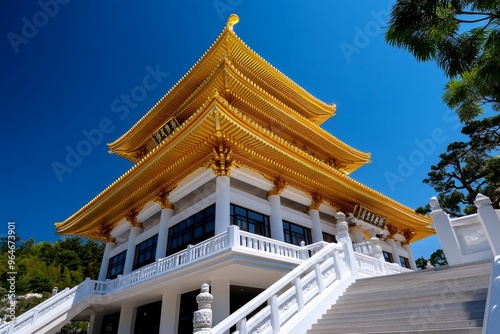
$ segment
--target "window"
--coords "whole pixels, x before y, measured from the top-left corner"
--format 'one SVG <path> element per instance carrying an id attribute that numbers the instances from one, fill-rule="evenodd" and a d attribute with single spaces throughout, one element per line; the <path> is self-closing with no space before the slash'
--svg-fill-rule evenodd
<path id="1" fill-rule="evenodd" d="M 126 257 L 126 251 L 125 251 L 121 253 L 120 253 L 109 259 L 108 269 L 106 278 L 111 279 L 115 279 L 118 275 L 123 274 L 125 261 Z"/>
<path id="2" fill-rule="evenodd" d="M 311 244 L 312 242 L 311 234 L 311 230 L 302 226 L 289 222 L 283 220 L 284 238 L 285 242 L 300 246 L 300 242 L 304 241 L 306 245 Z"/>
<path id="3" fill-rule="evenodd" d="M 169 232 L 167 250 L 167 256 L 183 250 L 190 244 L 195 245 L 215 235 L 215 205 L 212 205 L 181 222 L 170 228 Z"/>
<path id="4" fill-rule="evenodd" d="M 388 252 L 384 251 L 383 250 L 383 255 L 386 262 L 392 263 L 394 262 L 393 259 L 392 254 Z"/>
<path id="5" fill-rule="evenodd" d="M 401 265 L 401 267 L 411 269 L 410 264 L 408 258 L 402 257 L 404 256 L 399 256 Z"/>
<path id="6" fill-rule="evenodd" d="M 337 243 L 336 236 L 328 233 L 323 232 L 322 234 L 323 238 L 323 241 L 330 243 Z"/>
<path id="7" fill-rule="evenodd" d="M 135 249 L 135 253 L 133 270 L 140 268 L 155 261 L 157 241 L 158 241 L 158 234 L 152 237 L 137 245 Z"/>
<path id="8" fill-rule="evenodd" d="M 249 232 L 267 237 L 270 237 L 269 216 L 267 216 L 251 210 L 243 208 L 239 206 L 231 204 L 230 209 L 230 213 L 231 225 L 237 225 L 241 230 Z"/>

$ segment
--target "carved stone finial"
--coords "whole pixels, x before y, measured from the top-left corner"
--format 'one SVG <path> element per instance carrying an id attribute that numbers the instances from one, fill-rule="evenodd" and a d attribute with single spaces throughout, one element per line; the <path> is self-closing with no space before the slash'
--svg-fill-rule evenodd
<path id="1" fill-rule="evenodd" d="M 169 193 L 165 188 L 163 188 L 156 194 L 154 200 L 160 205 L 162 209 L 174 209 L 174 205 L 171 203 L 170 203 L 168 199 Z"/>
<path id="2" fill-rule="evenodd" d="M 383 260 L 383 252 L 382 248 L 380 244 L 380 240 L 376 237 L 372 237 L 370 240 L 370 243 L 372 247 L 373 256 L 378 259 Z"/>
<path id="3" fill-rule="evenodd" d="M 432 211 L 442 210 L 441 209 L 440 204 L 436 196 L 432 196 L 434 197 L 431 197 L 429 203 L 431 207 Z"/>
<path id="4" fill-rule="evenodd" d="M 228 19 L 226 25 L 227 28 L 231 30 L 233 30 L 233 26 L 240 22 L 239 16 L 235 14 L 231 14 Z"/>
<path id="5" fill-rule="evenodd" d="M 476 196 L 474 203 L 477 208 L 480 208 L 487 205 L 491 205 L 492 203 L 489 197 L 486 196 L 480 193 Z"/>
<path id="6" fill-rule="evenodd" d="M 142 223 L 141 223 L 137 221 L 137 217 L 140 211 L 140 209 L 136 208 L 134 209 L 133 209 L 127 214 L 125 218 L 129 223 L 131 227 L 141 227 L 142 229 Z"/>
<path id="7" fill-rule="evenodd" d="M 198 304 L 198 310 L 194 312 L 193 317 L 193 334 L 210 334 L 212 325 L 212 306 L 213 296 L 209 292 L 209 285 L 205 282 L 201 287 L 200 294 L 197 295 L 196 300 Z"/>
<path id="8" fill-rule="evenodd" d="M 280 177 L 279 177 L 273 180 L 274 187 L 271 190 L 267 192 L 267 197 L 274 195 L 280 196 L 281 194 L 284 190 L 287 187 L 288 183 L 284 178 Z"/>
<path id="9" fill-rule="evenodd" d="M 312 201 L 310 205 L 308 206 L 307 207 L 307 211 L 314 210 L 319 210 L 319 208 L 323 202 L 323 197 L 320 193 L 316 192 L 312 193 Z"/>

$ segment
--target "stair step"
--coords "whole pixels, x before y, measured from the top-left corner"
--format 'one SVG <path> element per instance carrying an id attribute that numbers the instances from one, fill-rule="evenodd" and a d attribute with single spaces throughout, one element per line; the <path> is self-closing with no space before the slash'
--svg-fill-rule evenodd
<path id="1" fill-rule="evenodd" d="M 338 301 L 367 301 L 375 299 L 377 300 L 381 299 L 388 300 L 405 298 L 441 296 L 445 297 L 450 295 L 452 293 L 459 294 L 461 293 L 466 294 L 487 292 L 488 288 L 487 286 L 473 285 L 465 285 L 455 284 L 457 285 L 449 284 L 451 285 L 444 286 L 432 287 L 428 289 L 416 288 L 413 287 L 404 289 L 400 289 L 392 291 L 380 291 L 377 287 L 373 287 L 372 291 L 361 294 L 347 293 L 340 297 Z"/>
<path id="2" fill-rule="evenodd" d="M 442 318 L 443 314 L 436 314 L 421 312 L 412 312 L 393 314 L 387 314 L 382 317 L 371 316 L 367 317 L 359 317 L 356 319 L 352 318 L 332 317 L 326 317 L 321 319 L 316 323 L 319 325 L 329 325 L 333 327 L 343 326 L 341 325 L 352 326 L 354 322 L 358 326 L 374 326 L 387 324 L 396 325 L 402 325 L 403 329 L 407 323 L 417 324 L 418 323 L 423 324 L 429 322 L 438 321 Z M 484 310 L 475 312 L 459 313 L 452 313 L 446 314 L 446 321 L 471 320 L 482 320 L 484 316 Z"/>
<path id="3" fill-rule="evenodd" d="M 437 304 L 427 305 L 426 307 L 418 306 L 412 306 L 404 308 L 388 309 L 387 308 L 373 309 L 362 311 L 351 312 L 350 310 L 340 309 L 335 307 L 330 309 L 323 316 L 324 318 L 328 317 L 339 316 L 345 319 L 353 318 L 358 319 L 361 317 L 376 316 L 383 317 L 390 315 L 412 313 L 418 313 L 422 315 L 427 315 L 434 314 L 441 315 L 452 314 L 458 312 L 484 312 L 486 303 L 485 299 L 480 301 L 462 302 L 446 304 Z"/>
<path id="4" fill-rule="evenodd" d="M 378 331 L 363 332 L 369 334 L 393 334 L 397 333 L 414 334 L 482 334 L 482 327 L 471 327 L 469 328 L 460 328 L 440 329 L 418 330 L 396 330 L 377 332 Z M 361 332 L 355 331 L 349 331 L 337 332 L 331 329 L 323 330 L 325 329 L 309 330 L 308 334 L 358 334 Z"/>
<path id="5" fill-rule="evenodd" d="M 480 272 L 474 271 L 469 271 L 461 273 L 456 273 L 447 275 L 444 273 L 430 273 L 427 275 L 422 275 L 425 273 L 417 272 L 382 276 L 367 278 L 363 278 L 356 281 L 359 285 L 360 289 L 366 285 L 372 285 L 373 283 L 386 284 L 395 283 L 401 285 L 411 282 L 418 284 L 435 283 L 442 281 L 457 279 L 472 278 L 489 279 L 491 268 L 486 268 Z"/>
<path id="6" fill-rule="evenodd" d="M 374 325 L 366 324 L 366 327 L 355 324 L 316 324 L 312 326 L 312 330 L 326 330 L 331 332 L 324 332 L 327 333 L 345 333 L 355 328 L 357 333 L 363 333 L 389 331 L 394 330 L 396 326 L 400 328 L 404 328 L 406 330 L 417 330 L 438 329 L 461 328 L 477 328 L 482 327 L 483 319 L 455 320 L 457 321 L 443 321 L 431 322 L 427 321 L 419 322 L 412 322 L 411 319 L 402 319 L 408 321 L 403 324 L 397 324 L 387 323 L 379 325 Z M 317 331 L 312 333 L 318 333 Z M 365 325 L 363 322 L 362 325 Z"/>
<path id="7" fill-rule="evenodd" d="M 467 294 L 465 293 L 459 293 L 450 295 L 429 297 L 429 296 L 420 297 L 405 299 L 404 298 L 398 299 L 375 299 L 364 301 L 353 301 L 339 300 L 336 305 L 337 308 L 348 309 L 359 311 L 367 309 L 394 308 L 400 307 L 415 306 L 441 305 L 450 303 L 472 301 L 486 300 L 487 292 L 483 291 L 484 292 Z"/>

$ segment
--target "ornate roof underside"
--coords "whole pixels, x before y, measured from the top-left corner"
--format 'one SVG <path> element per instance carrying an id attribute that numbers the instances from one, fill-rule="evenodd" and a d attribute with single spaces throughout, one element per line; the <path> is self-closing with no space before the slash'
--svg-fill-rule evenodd
<path id="1" fill-rule="evenodd" d="M 153 200 L 159 192 L 172 190 L 185 178 L 199 168 L 213 168 L 217 172 L 229 172 L 231 167 L 244 166 L 256 171 L 270 179 L 281 178 L 289 184 L 310 194 L 318 194 L 333 206 L 347 213 L 352 212 L 357 204 L 387 218 L 389 223 L 402 231 L 412 230 L 415 234 L 412 241 L 422 239 L 436 232 L 429 228 L 432 219 L 417 214 L 411 209 L 353 180 L 347 174 L 367 162 L 370 155 L 355 150 L 320 128 L 318 124 L 334 114 L 334 108 L 317 100 L 279 72 L 248 48 L 234 33 L 230 22 L 214 44 L 196 64 L 142 119 L 120 138 L 109 146 L 112 151 L 136 163 L 133 167 L 82 208 L 63 222 L 55 224 L 59 233 L 84 235 L 89 238 L 103 240 L 107 232 L 130 212 Z M 173 116 L 180 124 L 160 142 L 155 142 L 151 136 Z M 221 156 L 226 164 L 220 164 Z"/>

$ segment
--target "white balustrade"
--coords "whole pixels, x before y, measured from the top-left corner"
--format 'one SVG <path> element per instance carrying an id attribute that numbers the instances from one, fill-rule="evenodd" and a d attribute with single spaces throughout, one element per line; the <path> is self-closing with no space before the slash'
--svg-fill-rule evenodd
<path id="1" fill-rule="evenodd" d="M 277 333 L 292 317 L 305 310 L 308 305 L 327 288 L 332 286 L 336 281 L 340 281 L 342 276 L 347 277 L 351 275 L 351 271 L 340 255 L 344 250 L 342 245 L 333 244 L 323 244 L 325 247 L 313 255 L 314 261 L 304 262 L 244 306 L 232 314 L 212 329 L 212 334 L 226 333 L 235 324 L 239 334 L 248 333 Z M 246 318 L 264 303 L 268 304 L 250 318 Z"/>

